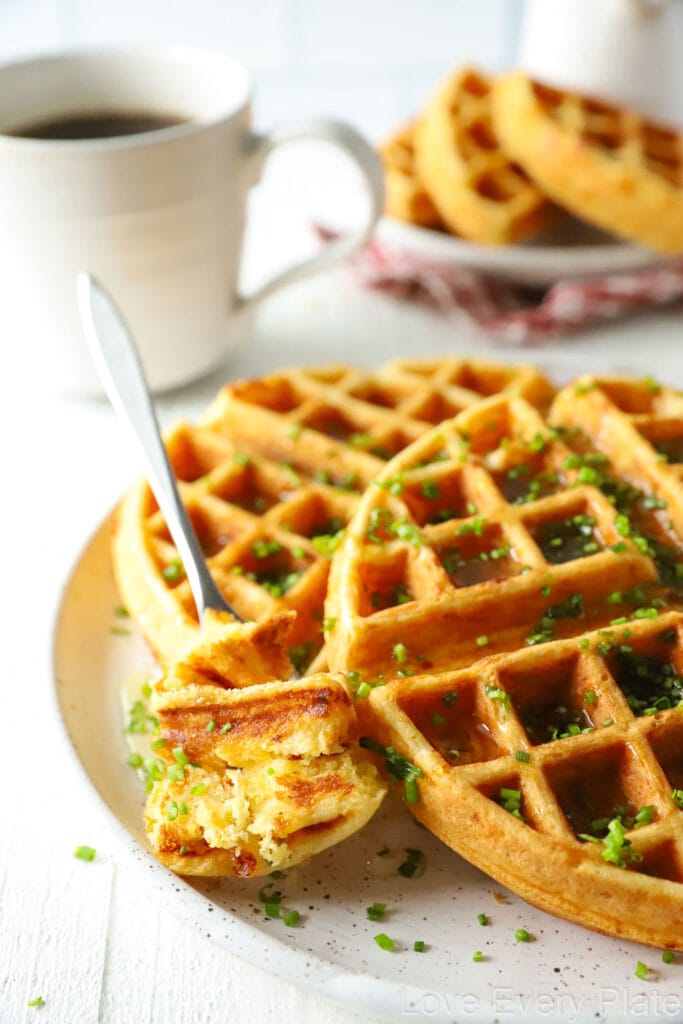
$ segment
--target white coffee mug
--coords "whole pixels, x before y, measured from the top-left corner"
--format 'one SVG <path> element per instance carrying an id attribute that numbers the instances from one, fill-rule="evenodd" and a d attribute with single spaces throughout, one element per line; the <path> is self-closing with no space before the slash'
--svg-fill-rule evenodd
<path id="1" fill-rule="evenodd" d="M 244 68 L 222 54 L 181 47 L 155 49 L 113 49 L 65 53 L 9 64 L 0 68 L 0 290 L 4 320 L 15 352 L 20 345 L 32 372 L 58 392 L 93 393 L 100 391 L 82 336 L 75 295 L 76 273 L 85 269 L 97 276 L 118 300 L 134 332 L 152 388 L 161 392 L 210 372 L 247 336 L 252 312 L 259 301 L 283 285 L 327 267 L 350 254 L 368 239 L 384 205 L 381 163 L 371 147 L 352 127 L 330 120 L 306 122 L 261 135 L 250 128 L 250 82 Z M 238 285 L 248 190 L 257 180 L 267 156 L 282 143 L 305 138 L 321 139 L 340 147 L 359 167 L 369 196 L 368 215 L 362 227 L 274 277 L 254 294 L 240 294 Z M 175 119 L 173 125 L 138 134 L 73 140 L 30 138 L 31 126 L 77 115 L 144 114 Z"/>

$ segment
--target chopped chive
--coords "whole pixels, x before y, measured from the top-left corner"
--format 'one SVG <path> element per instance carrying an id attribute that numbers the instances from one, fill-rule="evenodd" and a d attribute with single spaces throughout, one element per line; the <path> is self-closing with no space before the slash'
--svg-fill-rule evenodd
<path id="1" fill-rule="evenodd" d="M 398 873 L 403 877 L 409 878 L 418 877 L 423 874 L 426 862 L 424 853 L 421 850 L 412 848 L 405 848 L 406 858 L 398 867 Z"/>
<path id="2" fill-rule="evenodd" d="M 489 638 L 485 635 L 481 635 L 476 638 L 475 642 L 478 647 L 483 647 L 489 645 Z"/>
<path id="3" fill-rule="evenodd" d="M 87 862 L 93 861 L 96 855 L 96 849 L 86 845 L 82 845 L 75 848 L 73 856 Z"/>
<path id="4" fill-rule="evenodd" d="M 300 913 L 296 910 L 292 910 L 285 915 L 283 919 L 283 923 L 288 927 L 292 927 L 296 926 L 299 922 L 301 917 Z"/>
<path id="5" fill-rule="evenodd" d="M 189 760 L 182 746 L 178 746 L 172 750 L 173 756 L 177 764 L 183 767 L 187 765 Z"/>
<path id="6" fill-rule="evenodd" d="M 477 914 L 477 920 L 480 925 L 485 926 L 489 924 L 489 920 L 488 916 L 484 913 Z"/>
<path id="7" fill-rule="evenodd" d="M 266 558 L 272 554 L 276 554 L 282 551 L 282 545 L 277 541 L 266 539 L 261 539 L 252 543 L 251 548 L 254 555 L 259 559 Z"/>
<path id="8" fill-rule="evenodd" d="M 639 828 L 652 822 L 655 810 L 654 805 L 646 805 L 637 812 L 634 821 L 634 828 Z"/>
<path id="9" fill-rule="evenodd" d="M 520 942 L 530 942 L 532 938 L 530 934 L 526 929 L 520 928 L 515 931 L 515 939 Z"/>
<path id="10" fill-rule="evenodd" d="M 27 1002 L 27 1007 L 41 1007 L 45 1005 L 45 1001 L 41 994 L 33 999 Z"/>
<path id="11" fill-rule="evenodd" d="M 233 462 L 243 467 L 250 465 L 251 461 L 250 457 L 248 454 L 241 452 L 235 452 L 233 456 Z"/>
<path id="12" fill-rule="evenodd" d="M 583 703 L 589 705 L 593 705 L 596 699 L 596 695 L 595 691 L 591 689 L 585 692 L 583 698 Z"/>
<path id="13" fill-rule="evenodd" d="M 155 740 L 151 742 L 150 746 L 151 750 L 156 751 L 165 748 L 166 744 L 166 740 L 162 737 L 160 737 Z"/>
<path id="14" fill-rule="evenodd" d="M 422 495 L 427 499 L 432 500 L 440 497 L 440 490 L 438 484 L 433 480 L 425 480 L 422 485 Z"/>
<path id="15" fill-rule="evenodd" d="M 489 685 L 485 685 L 485 694 L 493 701 L 501 702 L 506 710 L 509 710 L 510 706 L 510 698 L 506 691 L 502 688 Z"/>
<path id="16" fill-rule="evenodd" d="M 388 936 L 384 932 L 374 936 L 374 940 L 380 948 L 386 951 L 395 951 L 395 942 Z"/>
<path id="17" fill-rule="evenodd" d="M 520 762 L 525 763 L 529 763 L 531 759 L 531 752 L 522 750 L 516 750 L 515 753 L 515 759 Z"/>
<path id="18" fill-rule="evenodd" d="M 220 735 L 224 735 L 230 731 L 233 727 L 232 723 L 231 722 L 227 722 L 221 727 L 220 731 Z"/>
<path id="19" fill-rule="evenodd" d="M 302 427 L 300 424 L 294 423 L 289 428 L 287 432 L 289 437 L 292 439 L 296 439 L 300 436 L 302 431 Z"/>
<path id="20" fill-rule="evenodd" d="M 184 567 L 180 559 L 176 559 L 162 569 L 162 575 L 165 580 L 169 582 L 177 582 L 184 576 L 185 572 Z"/>
<path id="21" fill-rule="evenodd" d="M 132 768 L 136 769 L 141 767 L 143 763 L 143 759 L 141 755 L 135 752 L 131 752 L 128 756 L 127 760 L 127 764 Z"/>
<path id="22" fill-rule="evenodd" d="M 662 961 L 667 964 L 672 964 L 676 962 L 675 953 L 671 950 L 664 950 L 662 953 Z"/>
<path id="23" fill-rule="evenodd" d="M 216 726 L 215 720 L 211 719 L 208 723 L 206 727 L 206 731 L 207 733 L 211 733 L 215 730 Z"/>
<path id="24" fill-rule="evenodd" d="M 634 973 L 636 978 L 640 980 L 650 980 L 650 969 L 641 961 L 637 961 L 636 967 Z"/>
<path id="25" fill-rule="evenodd" d="M 165 809 L 166 817 L 169 821 L 173 821 L 177 819 L 179 813 L 179 809 L 178 804 L 174 801 L 169 801 L 167 804 Z"/>
<path id="26" fill-rule="evenodd" d="M 393 655 L 396 661 L 402 664 L 406 663 L 408 659 L 408 651 L 406 647 L 403 643 L 396 643 L 393 648 Z"/>
<path id="27" fill-rule="evenodd" d="M 413 946 L 413 950 L 420 953 L 425 952 L 426 948 L 426 943 L 422 940 L 415 940 Z"/>
<path id="28" fill-rule="evenodd" d="M 190 795 L 200 795 L 205 792 L 207 786 L 203 783 L 198 783 L 190 787 L 189 791 Z"/>
<path id="29" fill-rule="evenodd" d="M 476 950 L 472 957 L 473 962 L 481 962 L 484 958 L 482 950 Z"/>
<path id="30" fill-rule="evenodd" d="M 419 801 L 419 788 L 415 777 L 405 778 L 404 786 L 405 800 L 410 805 L 416 805 Z"/>
<path id="31" fill-rule="evenodd" d="M 370 693 L 372 688 L 366 681 L 361 682 L 355 692 L 355 696 L 360 699 L 365 699 Z"/>
<path id="32" fill-rule="evenodd" d="M 186 855 L 187 851 L 187 846 L 184 844 L 182 844 L 179 849 L 179 855 L 182 856 Z"/>
<path id="33" fill-rule="evenodd" d="M 187 805 L 184 801 L 180 803 L 180 814 L 184 816 L 188 815 L 188 809 Z"/>
<path id="34" fill-rule="evenodd" d="M 366 909 L 366 915 L 368 920 L 376 921 L 382 919 L 386 909 L 386 903 L 380 903 L 376 902 Z"/>
<path id="35" fill-rule="evenodd" d="M 452 691 L 448 691 L 441 696 L 441 701 L 444 706 L 448 708 L 452 707 L 457 701 L 458 697 L 457 691 L 450 690 Z"/>

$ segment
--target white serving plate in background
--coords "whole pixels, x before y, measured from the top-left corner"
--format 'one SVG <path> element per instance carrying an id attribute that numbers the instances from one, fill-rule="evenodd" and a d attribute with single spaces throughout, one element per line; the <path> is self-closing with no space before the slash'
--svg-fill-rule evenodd
<path id="1" fill-rule="evenodd" d="M 464 267 L 506 280 L 511 283 L 533 287 L 545 287 L 557 281 L 583 277 L 636 271 L 665 262 L 662 256 L 634 244 L 620 241 L 576 220 L 566 218 L 552 228 L 524 243 L 500 246 L 478 244 L 440 231 L 422 228 L 384 216 L 376 230 L 376 237 L 389 245 L 422 258 Z"/>

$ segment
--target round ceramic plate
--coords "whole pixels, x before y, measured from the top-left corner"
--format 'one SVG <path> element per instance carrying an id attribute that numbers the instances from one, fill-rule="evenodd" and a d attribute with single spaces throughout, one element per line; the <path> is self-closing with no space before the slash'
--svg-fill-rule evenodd
<path id="1" fill-rule="evenodd" d="M 551 229 L 522 244 L 503 246 L 480 245 L 439 231 L 422 228 L 384 217 L 375 232 L 380 240 L 426 259 L 451 263 L 487 273 L 520 285 L 544 287 L 558 280 L 633 271 L 664 262 L 661 256 L 635 245 L 618 241 L 580 222 L 567 217 Z"/>
<path id="2" fill-rule="evenodd" d="M 143 678 L 155 669 L 140 634 L 114 614 L 118 602 L 109 555 L 110 521 L 105 521 L 87 545 L 66 586 L 55 628 L 54 664 L 57 704 L 72 751 L 91 792 L 105 809 L 128 862 L 144 871 L 147 888 L 181 919 L 243 958 L 358 1008 L 406 1020 L 424 1018 L 443 1022 L 504 1020 L 593 1022 L 597 1019 L 620 1020 L 632 1014 L 650 1020 L 662 1013 L 679 1018 L 683 1007 L 679 965 L 663 965 L 658 951 L 596 935 L 533 909 L 467 864 L 418 825 L 400 802 L 388 803 L 362 832 L 277 881 L 285 905 L 301 912 L 301 924 L 292 928 L 264 916 L 257 893 L 264 880 L 182 880 L 157 863 L 147 850 L 142 823 L 143 792 L 137 774 L 127 766 L 120 693 L 123 681 Z M 406 878 L 397 871 L 411 848 L 424 853 L 425 871 L 420 877 Z M 639 959 L 656 970 L 656 984 L 637 980 L 633 973 Z M 384 921 L 368 921 L 365 909 L 376 901 L 388 904 Z M 395 940 L 395 952 L 382 951 L 373 940 L 382 931 Z M 525 928 L 534 938 L 529 943 L 514 940 L 517 928 Z M 425 942 L 425 952 L 413 951 L 416 939 Z M 483 913 L 490 923 L 480 926 L 476 916 Z M 472 962 L 477 950 L 483 953 L 482 962 Z"/>

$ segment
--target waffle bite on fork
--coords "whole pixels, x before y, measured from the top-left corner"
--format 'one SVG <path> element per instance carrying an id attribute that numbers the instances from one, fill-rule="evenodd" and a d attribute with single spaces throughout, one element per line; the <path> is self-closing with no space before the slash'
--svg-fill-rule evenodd
<path id="1" fill-rule="evenodd" d="M 181 875 L 257 876 L 298 863 L 355 832 L 374 814 L 387 789 L 357 742 L 356 715 L 343 677 L 320 673 L 296 680 L 288 679 L 289 661 L 283 635 L 295 615 L 280 612 L 270 624 L 238 624 L 222 613 L 207 612 L 199 639 L 180 661 L 169 667 L 152 690 L 151 709 L 158 718 L 160 736 L 146 770 L 149 788 L 145 818 L 150 845 L 160 861 Z M 284 670 L 279 682 L 272 669 Z"/>
<path id="2" fill-rule="evenodd" d="M 647 382 L 587 377 L 558 394 L 547 420 L 522 399 L 504 395 L 490 398 L 423 436 L 389 463 L 362 497 L 335 558 L 328 590 L 328 661 L 335 671 L 346 671 L 356 691 L 363 746 L 380 754 L 405 787 L 405 800 L 419 819 L 456 851 L 537 906 L 597 930 L 664 947 L 683 949 L 683 546 L 678 459 L 683 460 L 683 415 L 680 395 Z"/>

